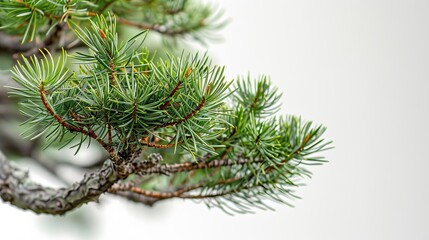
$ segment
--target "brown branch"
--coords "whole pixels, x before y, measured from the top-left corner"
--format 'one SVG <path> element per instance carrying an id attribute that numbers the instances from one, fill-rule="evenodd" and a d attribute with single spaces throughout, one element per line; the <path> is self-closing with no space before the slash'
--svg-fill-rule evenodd
<path id="1" fill-rule="evenodd" d="M 141 203 L 147 206 L 149 206 L 151 207 L 157 202 L 162 199 L 160 199 L 150 198 L 143 195 L 138 194 L 131 192 L 117 191 L 119 192 L 108 192 L 113 195 L 122 197 L 130 201 L 136 202 L 137 203 Z"/>
<path id="2" fill-rule="evenodd" d="M 161 125 L 160 128 L 166 127 L 169 126 L 173 126 L 179 124 L 188 120 L 191 118 L 204 106 L 205 102 L 205 97 L 203 97 L 201 101 L 197 106 L 195 109 L 194 109 L 187 115 L 183 118 L 176 121 L 168 122 Z"/>
<path id="3" fill-rule="evenodd" d="M 236 160 L 216 160 L 209 162 L 203 162 L 172 164 L 159 164 L 162 159 L 159 154 L 152 154 L 148 156 L 147 160 L 142 161 L 137 157 L 134 159 L 121 159 L 115 162 L 108 161 L 99 169 L 91 173 L 85 175 L 82 180 L 69 187 L 64 188 L 54 189 L 37 184 L 30 181 L 28 174 L 11 165 L 0 151 L 0 198 L 22 209 L 28 209 L 36 213 L 57 214 L 63 214 L 85 203 L 96 201 L 102 193 L 109 191 L 115 192 L 119 195 L 141 202 L 145 201 L 149 205 L 156 203 L 155 198 L 162 199 L 175 197 L 186 198 L 202 198 L 220 196 L 219 194 L 203 195 L 190 195 L 185 193 L 195 190 L 204 186 L 204 184 L 199 184 L 179 189 L 173 192 L 161 193 L 143 190 L 125 185 L 113 185 L 117 182 L 126 178 L 132 174 L 146 175 L 154 173 L 161 174 L 168 174 L 178 172 L 189 171 L 199 169 L 254 163 L 259 162 L 256 160 L 252 161 L 248 159 L 240 158 Z M 224 182 L 219 181 L 219 184 L 227 183 L 228 179 Z M 133 193 L 145 196 L 146 197 L 139 197 Z"/>
<path id="4" fill-rule="evenodd" d="M 31 181 L 27 172 L 25 172 L 11 165 L 0 150 L 0 197 L 3 201 L 8 202 L 17 207 L 23 209 L 27 209 L 39 214 L 42 213 L 56 215 L 61 215 L 82 205 L 89 202 L 97 201 L 100 195 L 106 192 L 111 188 L 113 184 L 128 177 L 131 174 L 143 171 L 145 168 L 149 168 L 159 163 L 160 159 L 158 155 L 149 156 L 148 160 L 139 162 L 141 164 L 133 164 L 131 159 L 119 159 L 122 161 L 113 162 L 110 160 L 106 161 L 102 167 L 88 174 L 85 174 L 82 180 L 68 187 L 55 189 L 38 184 Z"/>
<path id="5" fill-rule="evenodd" d="M 57 120 L 60 124 L 61 125 L 72 132 L 79 132 L 96 140 L 102 147 L 108 151 L 113 161 L 119 160 L 118 159 L 118 157 L 115 152 L 113 148 L 106 143 L 105 141 L 98 137 L 96 133 L 92 130 L 91 129 L 87 130 L 81 127 L 77 127 L 68 123 L 60 116 L 53 111 L 48 102 L 46 98 L 47 91 L 45 89 L 44 83 L 45 82 L 41 81 L 39 91 L 41 100 L 45 108 L 52 117 Z"/>
<path id="6" fill-rule="evenodd" d="M 115 0 L 111 0 L 113 1 L 108 2 L 101 7 L 99 11 L 98 11 L 100 15 L 108 8 L 114 3 L 117 1 Z"/>
<path id="7" fill-rule="evenodd" d="M 111 193 L 128 191 L 131 192 L 141 195 L 143 195 L 147 197 L 159 199 L 164 199 L 178 197 L 183 197 L 182 194 L 202 187 L 205 185 L 199 184 L 183 188 L 179 190 L 171 192 L 166 192 L 148 191 L 132 185 L 128 184 L 114 184 L 109 191 Z"/>
<path id="8" fill-rule="evenodd" d="M 118 193 L 132 193 L 143 196 L 147 199 L 147 198 L 159 200 L 174 198 L 192 199 L 203 198 L 215 197 L 224 195 L 232 193 L 232 191 L 228 192 L 221 193 L 215 194 L 205 194 L 197 195 L 185 194 L 190 192 L 201 188 L 207 185 L 207 183 L 201 183 L 189 186 L 183 187 L 175 191 L 168 192 L 150 191 L 134 186 L 131 184 L 123 184 L 117 183 L 113 185 L 109 191 L 111 193 L 117 194 Z M 239 179 L 235 178 L 229 178 L 231 179 L 221 180 L 213 185 L 220 185 L 230 183 Z"/>
<path id="9" fill-rule="evenodd" d="M 286 158 L 281 161 L 281 163 L 279 163 L 274 166 L 267 167 L 264 171 L 268 173 L 272 171 L 277 167 L 279 167 L 286 162 L 294 157 L 295 157 L 295 155 L 300 153 L 301 151 L 305 146 L 310 139 L 311 138 L 311 134 L 307 134 L 304 138 L 303 141 L 299 147 L 291 154 Z"/>
<path id="10" fill-rule="evenodd" d="M 117 73 L 115 69 L 116 67 L 113 61 L 113 60 L 112 58 L 109 64 L 110 71 L 109 76 L 110 81 L 111 85 L 115 85 L 116 81 L 116 77 Z M 110 56 L 111 56 L 110 52 L 109 55 Z"/>
<path id="11" fill-rule="evenodd" d="M 175 86 L 166 99 L 168 99 L 172 97 L 179 88 L 182 82 L 182 81 L 179 80 Z M 160 109 L 163 110 L 169 106 L 170 104 L 171 103 L 167 100 L 163 105 L 161 105 Z"/>
<path id="12" fill-rule="evenodd" d="M 166 99 L 168 99 L 170 98 L 176 93 L 183 81 L 178 80 L 178 81 L 175 86 Z M 192 71 L 192 68 L 190 67 L 189 66 L 185 73 L 185 78 L 188 78 Z M 163 110 L 167 107 L 170 106 L 170 102 L 168 100 L 159 108 L 162 110 Z"/>
<path id="13" fill-rule="evenodd" d="M 141 142 L 141 144 L 149 147 L 160 149 L 165 149 L 170 148 L 175 146 L 176 144 L 173 143 L 169 144 L 158 144 L 154 142 Z"/>
<path id="14" fill-rule="evenodd" d="M 57 215 L 61 215 L 88 202 L 96 201 L 101 194 L 105 192 L 117 181 L 124 177 L 119 174 L 112 163 L 106 164 L 101 168 L 96 171 L 85 175 L 81 181 L 74 184 L 69 187 L 56 189 L 43 186 L 30 181 L 28 173 L 12 166 L 0 151 L 0 197 L 3 201 L 8 202 L 22 209 L 27 209 L 39 214 L 41 213 Z"/>
<path id="15" fill-rule="evenodd" d="M 135 172 L 143 170 L 146 167 L 150 167 L 154 164 L 140 164 L 138 169 L 135 166 L 124 161 L 119 165 L 108 162 L 99 169 L 89 174 L 85 175 L 83 179 L 69 187 L 64 188 L 54 189 L 31 182 L 27 173 L 20 170 L 12 166 L 0 152 L 0 198 L 22 209 L 27 209 L 36 213 L 55 214 L 63 214 L 85 203 L 96 201 L 102 193 L 106 192 L 118 181 L 125 178 Z M 148 205 L 152 204 L 157 201 L 132 194 L 123 192 L 117 193 L 117 195 L 124 196 L 135 201 L 144 202 Z M 198 186 L 195 186 L 177 191 L 177 193 L 168 195 L 162 195 L 165 197 L 171 197 L 191 190 Z"/>
<path id="16" fill-rule="evenodd" d="M 161 140 L 158 137 L 154 136 L 147 136 L 140 139 L 139 142 L 141 144 L 144 146 L 153 147 L 151 148 L 165 149 L 170 148 L 176 146 L 176 143 L 161 144 L 157 143 Z M 177 144 L 178 145 L 183 143 L 180 140 Z M 167 137 L 170 138 L 172 137 Z"/>
<path id="17" fill-rule="evenodd" d="M 86 131 L 83 127 L 76 127 L 70 124 L 69 124 L 58 115 L 54 113 L 54 118 L 56 118 L 61 125 L 72 131 L 81 132 L 81 133 L 90 137 L 96 140 L 107 150 L 108 149 L 104 146 L 109 146 L 103 140 L 99 138 L 96 134 L 91 128 L 87 126 L 88 131 L 87 129 Z M 45 95 L 42 101 L 45 107 L 52 116 L 53 111 L 52 110 L 46 101 Z M 79 122 L 81 121 L 81 117 L 76 114 L 75 112 L 71 111 L 70 113 L 73 118 L 77 121 Z"/>
<path id="18" fill-rule="evenodd" d="M 229 146 L 225 149 L 220 157 L 221 161 L 222 160 L 225 158 L 232 148 L 231 144 L 230 146 Z"/>
<path id="19" fill-rule="evenodd" d="M 260 159 L 251 160 L 246 158 L 239 157 L 233 160 L 231 159 L 219 159 L 213 160 L 209 162 L 190 162 L 171 164 L 158 164 L 152 167 L 143 169 L 138 172 L 143 175 L 156 174 L 171 174 L 181 172 L 188 172 L 194 170 L 222 167 L 237 165 L 243 165 L 264 162 Z"/>
<path id="20" fill-rule="evenodd" d="M 134 27 L 145 30 L 151 30 L 155 31 L 164 35 L 173 36 L 178 36 L 183 35 L 189 33 L 189 29 L 178 29 L 174 30 L 167 27 L 163 25 L 154 25 L 138 22 L 134 22 L 117 16 L 116 20 L 120 23 L 125 25 Z"/>

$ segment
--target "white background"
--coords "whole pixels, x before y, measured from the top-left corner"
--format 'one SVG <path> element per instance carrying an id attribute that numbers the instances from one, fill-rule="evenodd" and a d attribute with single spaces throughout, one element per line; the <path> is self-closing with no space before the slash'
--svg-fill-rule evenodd
<path id="1" fill-rule="evenodd" d="M 24 212 L 5 204 L 0 203 L 0 234 L 15 239 L 118 239 L 137 237 L 141 239 L 307 239 L 364 239 L 369 240 L 392 239 L 429 239 L 429 160 L 428 156 L 429 88 L 428 80 L 429 74 L 429 0 L 389 0 L 261 1 L 224 1 L 218 3 L 232 22 L 220 32 L 225 41 L 210 44 L 209 53 L 219 63 L 226 66 L 228 78 L 249 73 L 256 78 L 260 74 L 269 74 L 274 84 L 284 92 L 282 114 L 295 114 L 328 126 L 327 138 L 334 141 L 335 148 L 326 153 L 330 163 L 312 169 L 314 177 L 305 181 L 308 185 L 298 190 L 301 200 L 294 201 L 295 208 L 275 204 L 276 212 L 258 212 L 252 215 L 229 216 L 217 209 L 209 210 L 202 204 L 178 200 L 160 204 L 152 209 L 104 196 L 101 205 L 91 204 L 63 217 L 37 216 L 30 212 Z"/>

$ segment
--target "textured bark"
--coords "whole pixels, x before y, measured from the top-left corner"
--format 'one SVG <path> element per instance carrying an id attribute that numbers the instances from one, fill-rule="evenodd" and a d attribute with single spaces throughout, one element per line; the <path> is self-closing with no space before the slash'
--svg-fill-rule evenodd
<path id="1" fill-rule="evenodd" d="M 81 181 L 75 183 L 69 187 L 56 189 L 45 187 L 30 180 L 27 172 L 21 170 L 13 166 L 0 151 L 0 197 L 3 201 L 8 202 L 19 208 L 32 211 L 39 214 L 42 213 L 56 215 L 61 215 L 86 203 L 96 201 L 104 192 L 110 192 L 115 194 L 137 202 L 141 202 L 147 205 L 152 205 L 158 200 L 170 198 L 163 195 L 159 198 L 155 198 L 153 194 L 149 197 L 139 195 L 129 191 L 116 191 L 111 187 L 117 182 L 126 178 L 131 174 L 145 175 L 158 174 L 163 174 L 167 175 L 179 172 L 186 172 L 199 169 L 213 168 L 253 163 L 257 163 L 261 160 L 256 160 L 250 161 L 249 159 L 239 158 L 235 160 L 226 159 L 204 162 L 205 158 L 199 159 L 202 161 L 171 164 L 161 164 L 162 160 L 162 156 L 158 153 L 152 153 L 144 160 L 137 156 L 141 154 L 136 154 L 122 158 L 114 162 L 107 160 L 104 165 L 95 171 L 85 175 Z"/>
<path id="2" fill-rule="evenodd" d="M 70 187 L 55 189 L 43 186 L 35 183 L 30 180 L 27 172 L 21 170 L 11 165 L 11 164 L 0 151 L 0 197 L 5 201 L 22 209 L 32 210 L 36 213 L 43 213 L 56 215 L 60 215 L 81 205 L 89 202 L 96 201 L 100 195 L 107 191 L 117 181 L 122 177 L 116 172 L 112 163 L 108 160 L 101 168 L 94 172 L 85 175 L 81 181 L 75 183 Z"/>

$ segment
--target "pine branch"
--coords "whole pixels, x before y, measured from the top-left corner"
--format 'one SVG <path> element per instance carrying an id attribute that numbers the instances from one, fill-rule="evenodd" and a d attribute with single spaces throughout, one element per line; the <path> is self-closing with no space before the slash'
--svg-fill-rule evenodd
<path id="1" fill-rule="evenodd" d="M 208 183 L 206 182 L 203 182 L 189 186 L 182 187 L 176 190 L 168 192 L 150 191 L 145 190 L 141 188 L 128 183 L 117 183 L 112 186 L 109 192 L 115 194 L 122 194 L 126 193 L 135 195 L 139 195 L 145 197 L 144 199 L 153 199 L 158 201 L 167 199 L 176 198 L 188 199 L 207 198 L 216 197 L 224 195 L 231 194 L 231 192 L 225 193 L 221 195 L 221 194 L 202 195 L 198 194 L 190 194 L 188 193 L 206 187 Z M 219 185 L 226 184 L 237 180 L 239 179 L 233 178 L 225 180 L 220 180 L 213 185 Z M 154 202 L 151 203 L 154 204 Z"/>
<path id="2" fill-rule="evenodd" d="M 133 49 L 142 32 L 124 42 L 120 42 L 116 27 L 116 19 L 113 14 L 90 16 L 80 19 L 75 17 L 83 13 L 72 4 L 66 6 L 67 12 L 49 12 L 42 15 L 56 20 L 55 24 L 59 24 L 57 16 L 61 13 L 61 21 L 66 19 L 79 41 L 87 47 L 88 51 L 80 52 L 73 56 L 79 66 L 79 71 L 74 71 L 66 65 L 67 55 L 65 50 L 60 58 L 54 59 L 49 50 L 40 51 L 40 56 L 23 57 L 12 70 L 12 78 L 22 87 L 11 87 L 12 95 L 20 97 L 23 112 L 29 119 L 25 122 L 32 126 L 24 133 L 34 139 L 45 135 L 49 145 L 61 142 L 62 146 L 72 145 L 78 151 L 87 140 L 96 142 L 109 153 L 110 159 L 103 165 L 72 186 L 55 190 L 33 183 L 18 169 L 13 167 L 3 158 L 0 163 L 1 197 L 14 205 L 40 213 L 62 214 L 99 197 L 102 193 L 107 192 L 149 205 L 161 200 L 172 198 L 203 199 L 210 206 L 218 206 L 226 211 L 249 212 L 251 207 L 270 208 L 261 200 L 268 199 L 288 204 L 283 198 L 294 197 L 291 189 L 299 185 L 299 180 L 311 174 L 304 166 L 323 163 L 325 159 L 313 155 L 328 149 L 330 142 L 325 142 L 321 137 L 325 129 L 294 116 L 282 117 L 272 116 L 278 112 L 280 95 L 265 75 L 255 81 L 239 78 L 233 88 L 230 81 L 225 81 L 223 67 L 213 66 L 207 56 L 193 55 L 167 58 L 155 61 L 145 49 Z M 149 6 L 148 12 L 155 11 L 169 14 L 155 26 L 161 26 L 168 22 L 173 30 L 184 26 L 189 23 L 171 23 L 176 17 L 189 14 L 189 6 L 185 4 L 172 7 L 166 1 L 161 9 L 155 10 Z M 42 16 L 27 12 L 35 3 L 29 1 L 28 6 L 10 2 L 10 8 L 20 7 L 22 21 Z M 46 46 L 53 44 L 63 30 L 59 28 L 43 41 Z M 24 38 L 35 37 L 35 19 L 25 31 Z M 116 5 L 116 1 L 100 3 L 104 12 Z M 189 21 L 195 21 L 205 16 L 206 12 Z"/>
<path id="3" fill-rule="evenodd" d="M 107 191 L 111 186 L 123 176 L 119 175 L 112 164 L 106 164 L 100 169 L 87 175 L 80 181 L 67 188 L 54 189 L 31 182 L 27 173 L 11 165 L 11 164 L 0 151 L 0 195 L 4 202 L 8 202 L 22 209 L 27 209 L 36 213 L 57 214 L 63 214 L 86 203 L 96 201 L 100 195 Z"/>
<path id="4" fill-rule="evenodd" d="M 110 194 L 124 198 L 130 201 L 134 202 L 148 206 L 152 207 L 155 203 L 159 201 L 161 199 L 158 199 L 147 197 L 146 196 L 131 192 L 128 192 L 119 191 L 115 192 L 109 192 Z"/>
<path id="5" fill-rule="evenodd" d="M 114 183 L 129 176 L 130 174 L 144 172 L 144 169 L 150 167 L 160 159 L 155 156 L 149 156 L 149 160 L 136 162 L 124 161 L 120 163 L 114 163 L 110 161 L 106 161 L 102 167 L 90 173 L 85 175 L 81 181 L 75 183 L 70 187 L 55 189 L 49 187 L 45 187 L 30 180 L 28 173 L 21 170 L 12 165 L 0 151 L 0 196 L 5 202 L 9 202 L 19 208 L 26 210 L 30 210 L 38 214 L 42 213 L 56 215 L 61 215 L 82 205 L 89 202 L 97 201 L 100 195 L 108 191 Z"/>
<path id="6" fill-rule="evenodd" d="M 254 160 L 249 159 L 240 157 L 236 159 L 217 159 L 207 162 L 195 161 L 197 162 L 188 162 L 172 164 L 167 164 L 157 165 L 150 168 L 144 170 L 139 173 L 145 175 L 152 174 L 172 174 L 182 172 L 188 172 L 194 170 L 206 169 L 222 167 L 240 165 L 244 165 L 263 162 L 264 160 L 260 159 Z"/>
<path id="7" fill-rule="evenodd" d="M 109 192 L 113 193 L 122 192 L 129 192 L 144 196 L 150 198 L 159 199 L 159 200 L 163 199 L 176 198 L 189 198 L 189 195 L 184 195 L 184 193 L 195 190 L 204 186 L 203 184 L 198 184 L 193 186 L 185 187 L 181 189 L 171 192 L 162 192 L 148 191 L 135 186 L 133 186 L 129 184 L 115 184 L 110 188 Z"/>
<path id="8" fill-rule="evenodd" d="M 203 97 L 201 101 L 191 112 L 187 114 L 184 118 L 170 122 L 165 123 L 160 126 L 160 128 L 169 127 L 167 126 L 172 126 L 183 123 L 184 122 L 190 119 L 204 106 L 205 102 L 205 98 Z"/>
<path id="9" fill-rule="evenodd" d="M 192 165 L 191 163 L 181 165 L 173 165 L 159 164 L 160 159 L 155 156 L 150 156 L 148 161 L 140 161 L 136 162 L 124 161 L 120 164 L 108 161 L 99 169 L 91 173 L 85 175 L 82 180 L 66 188 L 54 189 L 31 182 L 27 173 L 11 165 L 11 164 L 0 151 L 0 195 L 3 200 L 12 204 L 22 209 L 28 209 L 36 213 L 55 214 L 63 214 L 85 203 L 96 201 L 100 195 L 108 191 L 114 192 L 126 190 L 121 185 L 113 186 L 117 181 L 125 178 L 133 173 L 137 173 L 141 175 L 157 173 L 162 174 L 168 174 L 177 171 L 185 171 L 186 167 Z M 193 186 L 169 195 L 161 195 L 161 198 L 166 198 L 178 196 L 188 191 L 199 188 L 201 186 Z M 157 194 L 153 193 L 145 192 L 146 194 L 139 193 L 137 189 L 131 188 L 134 192 L 156 198 Z M 204 165 L 205 168 L 220 167 L 222 163 Z M 203 168 L 203 165 L 193 166 L 193 169 Z M 224 166 L 233 163 L 225 161 Z"/>
<path id="10" fill-rule="evenodd" d="M 173 37 L 180 36 L 187 34 L 192 31 L 190 30 L 192 29 L 185 29 L 187 28 L 179 29 L 170 29 L 164 26 L 158 25 L 154 25 L 138 22 L 131 21 L 123 18 L 117 18 L 118 23 L 120 23 L 129 26 L 135 27 L 144 30 L 151 30 L 167 36 Z"/>

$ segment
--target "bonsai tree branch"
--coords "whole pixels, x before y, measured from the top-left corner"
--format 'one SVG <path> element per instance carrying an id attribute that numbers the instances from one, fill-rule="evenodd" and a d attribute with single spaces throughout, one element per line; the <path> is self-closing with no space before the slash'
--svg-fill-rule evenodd
<path id="1" fill-rule="evenodd" d="M 122 179 L 124 179 L 133 173 L 141 173 L 146 168 L 153 165 L 144 161 L 139 163 L 133 162 L 123 162 L 120 164 L 115 164 L 108 159 L 101 168 L 85 175 L 82 180 L 68 187 L 55 189 L 32 182 L 28 173 L 12 165 L 0 151 L 0 196 L 4 201 L 23 209 L 32 211 L 36 213 L 43 213 L 55 215 L 60 215 L 89 202 L 97 201 L 100 195 L 108 191 L 113 184 Z M 160 160 L 155 155 L 155 159 Z"/>
<path id="2" fill-rule="evenodd" d="M 70 6 L 64 6 L 69 10 L 58 18 L 58 13 L 43 12 L 43 16 L 30 12 L 31 17 L 47 17 L 61 22 L 44 40 L 42 45 L 49 48 L 39 52 L 39 56 L 23 57 L 11 71 L 13 80 L 18 84 L 10 87 L 12 96 L 19 97 L 22 112 L 27 118 L 26 123 L 32 126 L 25 132 L 30 138 L 46 137 L 47 146 L 60 143 L 64 147 L 70 144 L 79 151 L 82 145 L 92 141 L 101 146 L 109 156 L 102 166 L 97 162 L 93 171 L 85 174 L 81 180 L 67 187 L 54 189 L 32 182 L 27 173 L 15 167 L 1 154 L 0 161 L 0 198 L 22 209 L 28 209 L 37 213 L 63 214 L 86 203 L 95 201 L 105 192 L 148 205 L 170 198 L 201 199 L 210 206 L 216 206 L 226 211 L 247 212 L 253 207 L 271 209 L 263 200 L 278 201 L 287 204 L 285 198 L 295 196 L 291 193 L 301 178 L 311 175 L 304 165 L 322 164 L 325 159 L 312 155 L 328 149 L 329 143 L 320 138 L 326 129 L 294 116 L 274 117 L 279 108 L 280 95 L 265 75 L 255 80 L 239 78 L 234 83 L 225 80 L 223 66 L 213 66 L 207 56 L 191 55 L 155 60 L 146 49 L 134 49 L 134 44 L 144 31 L 122 43 L 119 39 L 115 22 L 129 23 L 111 14 L 92 16 L 96 20 L 79 18 L 70 10 Z M 70 27 L 79 41 L 87 47 L 87 51 L 69 55 L 64 51 L 57 59 L 50 54 L 57 49 L 49 46 L 57 42 L 65 28 L 60 26 Z M 174 9 L 156 9 L 170 16 L 152 26 L 168 25 L 172 29 L 192 26 L 191 22 L 173 23 L 174 18 L 191 10 L 187 4 Z M 31 0 L 24 5 L 11 1 L 10 5 L 24 11 L 36 7 Z M 32 39 L 36 37 L 35 28 L 28 27 L 22 39 Z M 55 176 L 57 164 L 38 162 Z M 204 26 L 207 13 L 203 14 L 189 19 Z M 67 56 L 72 57 L 79 65 L 78 70 L 68 67 Z M 102 12 L 114 6 L 113 2 L 102 6 Z M 28 13 L 23 13 L 21 20 L 25 22 Z M 160 26 L 159 31 L 169 35 L 163 30 Z"/>
<path id="3" fill-rule="evenodd" d="M 130 175 L 136 173 L 140 175 L 155 174 L 167 174 L 195 169 L 210 168 L 232 165 L 233 161 L 223 161 L 207 164 L 195 164 L 189 163 L 169 165 L 167 164 L 159 164 L 160 160 L 159 156 L 149 156 L 153 160 L 147 161 L 124 161 L 119 165 L 107 160 L 102 167 L 90 173 L 86 174 L 82 180 L 73 184 L 69 187 L 56 189 L 45 187 L 39 184 L 32 182 L 28 173 L 12 165 L 0 151 L 0 195 L 3 200 L 22 209 L 27 209 L 39 213 L 58 215 L 64 214 L 69 211 L 86 203 L 96 201 L 104 193 L 108 191 L 112 193 L 123 192 L 129 191 L 146 197 L 158 199 L 165 199 L 174 197 L 187 198 L 195 198 L 198 196 L 182 195 L 185 193 L 205 186 L 201 184 L 188 187 L 169 193 L 163 193 L 147 191 L 138 188 L 128 184 L 114 184 L 126 178 Z M 246 160 L 241 160 L 240 163 L 244 164 Z M 221 182 L 224 183 L 231 180 Z"/>
<path id="4" fill-rule="evenodd" d="M 0 155 L 0 195 L 4 202 L 8 202 L 22 209 L 27 209 L 37 213 L 44 213 L 56 215 L 61 215 L 83 204 L 97 200 L 99 196 L 108 190 L 115 182 L 124 177 L 118 173 L 109 161 L 101 168 L 93 172 L 88 174 L 80 181 L 67 188 L 54 189 L 37 184 L 30 180 L 28 173 L 12 166 L 2 153 Z"/>

